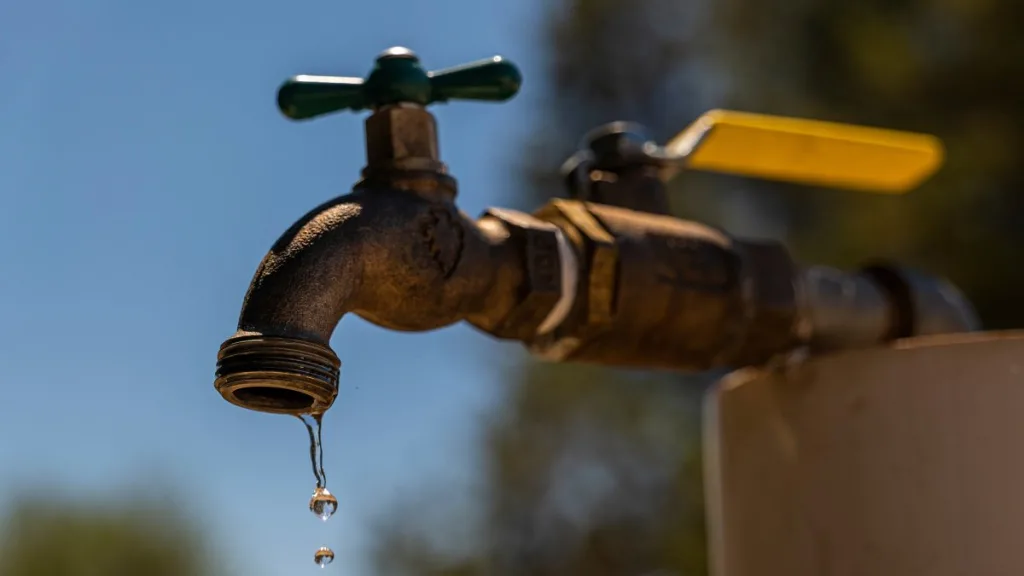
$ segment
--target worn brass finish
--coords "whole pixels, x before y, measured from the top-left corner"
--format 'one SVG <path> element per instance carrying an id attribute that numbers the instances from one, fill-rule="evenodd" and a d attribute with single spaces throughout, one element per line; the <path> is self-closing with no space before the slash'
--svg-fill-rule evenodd
<path id="1" fill-rule="evenodd" d="M 365 124 L 367 161 L 364 176 L 380 170 L 402 170 L 425 171 L 444 174 L 448 170 L 439 160 L 436 122 L 432 114 L 421 107 L 409 104 L 385 106 L 368 117 Z"/>
<path id="2" fill-rule="evenodd" d="M 737 242 L 743 264 L 741 280 L 744 314 L 738 322 L 734 348 L 725 348 L 715 361 L 717 366 L 742 366 L 762 364 L 782 351 L 786 351 L 808 340 L 810 334 L 804 332 L 800 317 L 798 269 L 784 246 L 779 242 L 742 240 Z"/>
<path id="3" fill-rule="evenodd" d="M 613 123 L 589 135 L 585 149 L 566 164 L 567 183 L 577 200 L 553 200 L 532 215 L 493 207 L 475 221 L 456 208 L 457 184 L 439 158 L 436 121 L 423 104 L 449 98 L 508 99 L 518 88 L 518 70 L 501 58 L 432 75 L 420 70 L 411 52 L 392 51 L 378 59 L 378 78 L 360 79 L 297 77 L 281 88 L 282 111 L 298 120 L 340 109 L 374 109 L 365 124 L 367 163 L 351 193 L 324 203 L 304 216 L 278 239 L 257 269 L 242 306 L 237 332 L 220 347 L 215 387 L 230 403 L 260 412 L 291 414 L 327 411 L 337 395 L 340 362 L 328 343 L 341 317 L 351 312 L 377 325 L 398 331 L 428 331 L 464 321 L 495 337 L 520 341 L 536 354 L 549 359 L 638 368 L 691 371 L 762 364 L 803 344 L 817 350 L 868 346 L 903 336 L 974 330 L 979 326 L 969 303 L 952 287 L 937 279 L 887 266 L 875 266 L 853 274 L 830 269 L 797 267 L 781 243 L 735 239 L 721 230 L 668 216 L 664 179 L 687 155 L 672 154 L 644 138 L 635 124 Z"/>
<path id="4" fill-rule="evenodd" d="M 518 249 L 518 261 L 523 273 L 520 297 L 515 307 L 495 324 L 490 324 L 486 317 L 477 322 L 478 327 L 499 338 L 528 341 L 536 335 L 540 327 L 561 296 L 562 291 L 557 244 L 558 230 L 555 226 L 526 214 L 506 209 L 491 208 L 486 211 L 480 222 L 494 224 L 502 227 L 508 232 L 510 245 Z"/>
<path id="5" fill-rule="evenodd" d="M 337 384 L 340 362 L 331 349 L 321 344 L 297 339 L 240 334 L 224 343 L 218 355 L 218 361 L 216 386 L 225 399 L 238 406 L 274 413 L 317 413 L 325 411 L 332 404 L 337 393 Z"/>
<path id="6" fill-rule="evenodd" d="M 513 237 L 499 227 L 479 225 L 447 201 L 428 198 L 404 190 L 360 188 L 349 195 L 331 201 L 309 213 L 280 238 L 260 264 L 244 302 L 236 336 L 222 346 L 216 386 L 227 399 L 261 411 L 300 412 L 284 402 L 272 403 L 274 395 L 247 384 L 250 393 L 264 396 L 258 404 L 230 394 L 234 381 L 264 381 L 266 389 L 290 389 L 307 394 L 310 366 L 288 357 L 276 360 L 273 383 L 266 376 L 264 351 L 238 350 L 238 338 L 262 337 L 278 344 L 285 340 L 312 345 L 317 350 L 328 349 L 330 336 L 343 315 L 352 312 L 380 326 L 400 331 L 427 331 L 465 320 L 485 326 L 495 326 L 520 303 L 525 275 L 521 265 L 521 251 Z M 328 370 L 326 358 L 316 358 L 318 375 Z M 314 397 L 322 408 L 329 406 L 324 393 Z M 335 371 L 331 387 L 338 385 Z"/>
<path id="7" fill-rule="evenodd" d="M 531 341 L 532 350 L 551 359 L 577 361 L 622 366 L 694 371 L 723 366 L 761 363 L 795 344 L 797 312 L 793 283 L 794 269 L 782 245 L 740 242 L 711 227 L 666 216 L 643 213 L 605 205 L 560 200 L 552 202 L 537 212 L 537 216 L 573 229 L 570 236 L 583 256 L 582 277 L 575 308 L 568 319 L 551 335 Z"/>
<path id="8" fill-rule="evenodd" d="M 596 219 L 582 202 L 555 200 L 537 212 L 537 216 L 555 223 L 568 232 L 568 237 L 574 240 L 578 252 L 584 255 L 584 264 L 579 271 L 584 277 L 612 278 L 618 269 L 619 249 L 615 239 Z M 590 281 L 584 283 L 576 299 L 585 305 L 585 315 L 587 325 L 599 330 L 609 327 L 614 313 L 615 284 L 612 282 Z"/>

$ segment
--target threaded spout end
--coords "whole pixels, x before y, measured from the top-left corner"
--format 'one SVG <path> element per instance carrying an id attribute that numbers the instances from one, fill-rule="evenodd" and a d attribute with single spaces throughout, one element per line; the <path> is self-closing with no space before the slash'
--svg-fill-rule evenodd
<path id="1" fill-rule="evenodd" d="M 290 338 L 259 336 L 237 336 L 224 341 L 219 351 L 214 386 L 224 399 L 237 406 L 255 411 L 278 414 L 290 414 L 321 413 L 331 406 L 337 394 L 341 362 L 329 347 L 308 341 Z"/>

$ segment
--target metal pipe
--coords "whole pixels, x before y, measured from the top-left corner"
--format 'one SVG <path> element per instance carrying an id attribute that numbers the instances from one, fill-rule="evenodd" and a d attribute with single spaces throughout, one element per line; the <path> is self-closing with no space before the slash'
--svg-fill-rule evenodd
<path id="1" fill-rule="evenodd" d="M 865 275 L 855 274 L 825 266 L 812 266 L 801 270 L 797 282 L 801 298 L 802 318 L 809 341 L 814 349 L 825 350 L 870 346 L 886 340 L 890 336 L 895 312 L 889 298 L 880 285 Z"/>
<path id="2" fill-rule="evenodd" d="M 950 282 L 916 271 L 884 264 L 868 266 L 859 272 L 853 273 L 822 266 L 813 266 L 801 270 L 797 282 L 800 295 L 801 317 L 807 340 L 814 350 L 823 351 L 872 346 L 896 339 L 939 334 L 977 331 L 981 329 L 980 321 L 969 301 Z"/>
<path id="3" fill-rule="evenodd" d="M 379 326 L 402 331 L 427 331 L 467 320 L 485 328 L 496 328 L 522 298 L 520 292 L 525 280 L 520 247 L 500 221 L 490 219 L 481 226 L 457 210 L 451 201 L 431 199 L 399 189 L 359 189 L 350 195 L 323 204 L 291 227 L 269 251 L 255 274 L 242 307 L 237 332 L 221 346 L 215 386 L 228 402 L 264 412 L 297 413 L 326 410 L 336 396 L 339 361 L 329 346 L 330 337 L 343 315 L 351 312 Z"/>
<path id="4" fill-rule="evenodd" d="M 493 207 L 475 221 L 455 207 L 456 183 L 437 156 L 436 121 L 421 105 L 380 105 L 366 121 L 367 164 L 352 194 L 325 203 L 298 221 L 276 242 L 257 269 L 242 306 L 237 332 L 220 347 L 214 387 L 231 403 L 257 411 L 290 414 L 325 412 L 336 397 L 340 362 L 328 343 L 341 317 L 351 312 L 377 325 L 398 331 L 428 331 L 464 321 L 495 337 L 523 342 L 535 353 L 548 359 L 641 368 L 693 371 L 760 364 L 803 343 L 822 350 L 875 345 L 899 337 L 977 329 L 976 315 L 959 293 L 942 281 L 887 266 L 874 266 L 854 275 L 823 267 L 798 269 L 781 243 L 738 240 L 714 228 L 660 214 L 589 202 L 554 200 L 531 215 Z M 628 206 L 627 193 L 647 184 L 628 179 L 593 190 Z M 641 205 L 653 211 L 664 190 L 651 188 Z"/>

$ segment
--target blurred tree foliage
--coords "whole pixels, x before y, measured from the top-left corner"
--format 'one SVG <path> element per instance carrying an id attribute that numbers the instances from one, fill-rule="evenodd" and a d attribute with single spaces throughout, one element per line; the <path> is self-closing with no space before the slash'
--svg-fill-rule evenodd
<path id="1" fill-rule="evenodd" d="M 153 502 L 145 498 L 131 498 L 116 504 L 92 502 L 88 504 L 42 495 L 19 500 L 5 519 L 0 536 L 0 575 L 7 576 L 184 576 L 211 576 L 222 573 L 211 568 L 203 538 L 197 529 L 171 504 Z"/>
<path id="2" fill-rule="evenodd" d="M 660 142 L 677 132 L 707 108 L 722 107 L 937 133 L 947 145 L 947 166 L 920 190 L 902 197 L 823 190 L 716 175 L 684 174 L 673 183 L 674 210 L 681 216 L 720 225 L 739 235 L 770 236 L 785 240 L 801 261 L 856 267 L 869 258 L 890 258 L 950 277 L 972 297 L 988 327 L 1016 326 L 1024 322 L 1024 308 L 1015 301 L 1024 286 L 1024 275 L 1005 271 L 1024 235 L 1024 166 L 1017 161 L 1024 147 L 1024 39 L 1015 28 L 1024 16 L 1024 5 L 996 0 L 799 0 L 782 3 L 732 0 L 562 0 L 546 4 L 544 39 L 548 70 L 527 80 L 545 82 L 546 99 L 537 111 L 537 133 L 517 171 L 538 194 L 521 202 L 525 209 L 564 192 L 557 168 L 587 130 L 610 120 L 629 119 L 645 124 Z M 698 399 L 705 379 L 634 375 L 596 368 L 528 363 L 513 381 L 505 402 L 489 422 L 482 446 L 486 468 L 477 535 L 452 552 L 452 534 L 443 521 L 423 528 L 401 521 L 417 514 L 416 508 L 398 507 L 383 526 L 375 556 L 381 575 L 697 575 L 706 573 L 699 451 Z"/>
<path id="3" fill-rule="evenodd" d="M 797 0 L 777 6 L 748 0 L 715 1 L 703 41 L 717 69 L 725 71 L 728 96 L 719 104 L 757 111 L 796 115 L 929 132 L 940 136 L 947 146 L 947 164 L 937 176 L 918 191 L 900 198 L 782 187 L 779 194 L 757 194 L 774 216 L 788 221 L 790 243 L 804 259 L 856 266 L 867 256 L 892 257 L 950 277 L 974 300 L 987 327 L 1004 328 L 1024 324 L 1024 307 L 1016 300 L 1024 285 L 1024 276 L 1007 268 L 1014 261 L 1024 235 L 1024 167 L 1018 162 L 1024 149 L 1024 60 L 1019 58 L 1024 42 L 1016 25 L 1024 16 L 1024 4 L 1002 0 L 963 1 L 953 0 Z"/>
<path id="4" fill-rule="evenodd" d="M 475 537 L 453 544 L 457 531 L 444 521 L 428 523 L 426 529 L 409 519 L 422 514 L 423 504 L 399 507 L 383 529 L 375 551 L 376 573 L 392 576 L 561 575 L 613 576 L 626 574 L 639 576 L 669 569 L 671 574 L 702 574 L 705 563 L 697 402 L 700 387 L 682 387 L 666 378 L 617 374 L 596 368 L 531 365 L 521 384 L 512 388 L 502 410 L 493 416 L 485 443 L 486 478 L 483 511 Z"/>

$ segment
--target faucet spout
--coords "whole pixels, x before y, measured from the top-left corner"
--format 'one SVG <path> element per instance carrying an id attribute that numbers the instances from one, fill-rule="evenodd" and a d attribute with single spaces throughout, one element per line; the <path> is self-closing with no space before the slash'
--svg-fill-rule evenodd
<path id="1" fill-rule="evenodd" d="M 326 411 L 336 398 L 340 362 L 328 343 L 342 316 L 351 312 L 379 326 L 400 331 L 430 331 L 467 319 L 479 326 L 492 326 L 515 306 L 524 277 L 521 258 L 507 231 L 493 218 L 475 222 L 457 209 L 449 196 L 420 194 L 396 188 L 358 187 L 352 194 L 327 202 L 300 219 L 276 242 L 257 269 L 242 307 L 237 332 L 220 346 L 215 386 L 225 400 L 242 407 L 269 413 L 297 414 Z"/>

